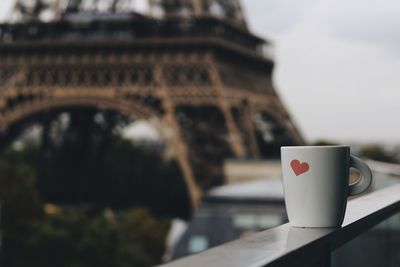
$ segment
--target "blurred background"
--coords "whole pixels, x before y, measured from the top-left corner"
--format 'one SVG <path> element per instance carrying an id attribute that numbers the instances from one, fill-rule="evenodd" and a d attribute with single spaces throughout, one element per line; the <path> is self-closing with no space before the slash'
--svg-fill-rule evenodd
<path id="1" fill-rule="evenodd" d="M 400 94 L 398 90 L 400 59 L 397 49 L 398 37 L 398 2 L 387 0 L 379 4 L 371 1 L 289 0 L 274 1 L 238 0 L 0 0 L 0 254 L 2 266 L 151 266 L 189 255 L 252 233 L 287 222 L 280 176 L 280 145 L 305 145 L 350 144 L 353 153 L 366 159 L 380 179 L 375 179 L 370 192 L 400 182 L 400 146 L 396 119 Z M 352 171 L 351 180 L 357 179 L 357 173 Z"/>

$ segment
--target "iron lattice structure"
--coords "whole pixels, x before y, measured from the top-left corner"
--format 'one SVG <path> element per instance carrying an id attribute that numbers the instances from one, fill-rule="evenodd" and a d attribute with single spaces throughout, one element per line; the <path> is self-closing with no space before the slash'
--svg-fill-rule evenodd
<path id="1" fill-rule="evenodd" d="M 149 15 L 167 18 L 175 17 L 188 18 L 193 17 L 216 16 L 221 19 L 228 20 L 241 26 L 245 26 L 245 22 L 242 10 L 238 0 L 15 0 L 14 8 L 9 17 L 10 20 L 38 21 L 44 18 L 54 20 L 58 20 L 71 14 L 81 13 L 88 13 L 92 12 L 97 13 L 124 13 L 135 12 L 138 2 L 142 7 L 147 7 L 147 14 Z"/>
<path id="2" fill-rule="evenodd" d="M 164 17 L 158 18 L 132 13 L 84 16 L 85 20 L 76 18 L 83 13 L 75 6 L 76 16 L 69 16 L 66 11 L 55 21 L 44 23 L 37 19 L 46 4 L 34 6 L 21 11 L 22 3 L 17 3 L 17 12 L 26 14 L 29 19 L 18 23 L 0 25 L 0 127 L 3 140 L 10 136 L 18 123 L 34 114 L 58 108 L 86 106 L 114 110 L 137 119 L 157 118 L 167 130 L 166 141 L 175 151 L 193 202 L 198 201 L 201 190 L 223 183 L 222 164 L 225 158 L 256 158 L 279 154 L 279 145 L 302 144 L 302 139 L 274 89 L 271 80 L 273 61 L 263 55 L 263 48 L 269 43 L 249 33 L 245 25 L 242 13 L 237 1 L 190 1 L 167 0 L 163 1 L 150 1 L 150 5 L 164 8 Z M 215 17 L 209 11 L 210 2 L 219 2 L 226 10 L 226 17 Z M 191 16 L 175 15 L 188 9 Z"/>

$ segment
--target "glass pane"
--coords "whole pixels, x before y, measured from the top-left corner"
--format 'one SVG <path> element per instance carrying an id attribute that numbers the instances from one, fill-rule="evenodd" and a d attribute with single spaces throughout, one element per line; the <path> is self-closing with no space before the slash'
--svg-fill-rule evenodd
<path id="1" fill-rule="evenodd" d="M 332 253 L 332 267 L 362 266 L 365 267 L 381 266 L 390 267 L 396 267 L 400 266 L 400 212 L 379 224 L 375 227 L 349 242 Z"/>
<path id="2" fill-rule="evenodd" d="M 190 240 L 188 249 L 190 253 L 197 253 L 207 249 L 209 244 L 208 239 L 204 236 L 193 236 Z"/>
<path id="3" fill-rule="evenodd" d="M 256 224 L 256 216 L 251 214 L 239 214 L 235 216 L 234 215 L 233 223 L 234 221 L 234 226 L 238 228 L 254 228 Z"/>

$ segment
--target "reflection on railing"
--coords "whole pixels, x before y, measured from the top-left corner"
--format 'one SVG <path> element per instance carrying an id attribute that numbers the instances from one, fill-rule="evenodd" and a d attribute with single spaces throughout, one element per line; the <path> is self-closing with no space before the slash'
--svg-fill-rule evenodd
<path id="1" fill-rule="evenodd" d="M 342 228 L 294 228 L 287 224 L 249 236 L 240 239 L 180 260 L 164 265 L 169 267 L 191 266 L 318 266 L 400 266 L 400 185 L 395 185 L 360 197 L 349 201 L 345 219 Z"/>
<path id="2" fill-rule="evenodd" d="M 370 230 L 362 234 L 339 248 L 332 253 L 332 267 L 347 267 L 359 266 L 368 267 L 379 266 L 396 267 L 400 266 L 400 211 L 386 220 L 385 220 Z"/>

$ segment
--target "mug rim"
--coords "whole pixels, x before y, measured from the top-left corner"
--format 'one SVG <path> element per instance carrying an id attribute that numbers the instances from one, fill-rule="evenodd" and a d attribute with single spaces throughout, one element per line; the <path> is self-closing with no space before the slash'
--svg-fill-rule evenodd
<path id="1" fill-rule="evenodd" d="M 331 149 L 338 148 L 350 148 L 350 145 L 324 145 L 322 146 L 281 146 L 281 149 L 322 149 L 333 148 Z"/>

